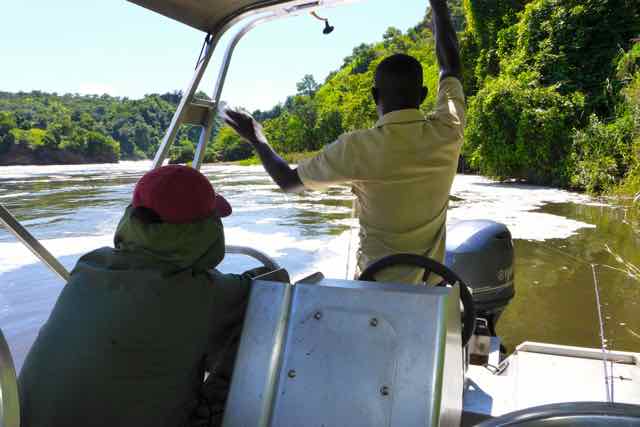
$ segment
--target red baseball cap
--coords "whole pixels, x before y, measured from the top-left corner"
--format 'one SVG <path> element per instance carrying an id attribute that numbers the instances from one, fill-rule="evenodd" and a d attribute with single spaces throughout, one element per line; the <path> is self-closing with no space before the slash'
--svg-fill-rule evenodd
<path id="1" fill-rule="evenodd" d="M 220 195 L 215 193 L 214 188 L 206 177 L 196 169 L 181 165 L 168 165 L 153 170 L 143 175 L 136 185 L 133 196 L 132 204 L 133 208 L 144 207 L 152 210 L 160 216 L 165 223 L 180 224 L 195 222 L 212 216 L 223 217 L 229 216 L 232 211 L 230 204 Z"/>

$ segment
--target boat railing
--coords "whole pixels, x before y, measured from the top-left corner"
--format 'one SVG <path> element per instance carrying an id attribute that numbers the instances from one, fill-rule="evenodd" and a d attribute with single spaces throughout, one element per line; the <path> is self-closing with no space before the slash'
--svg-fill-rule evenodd
<path id="1" fill-rule="evenodd" d="M 271 270 L 278 270 L 282 267 L 272 258 L 268 255 L 256 249 L 250 247 L 230 245 L 227 245 L 225 250 L 226 254 L 233 254 L 244 255 L 250 257 L 259 261 L 266 267 Z"/>
<path id="2" fill-rule="evenodd" d="M 69 280 L 70 274 L 66 268 L 21 224 L 1 203 L 0 205 L 0 225 L 4 225 L 11 234 L 12 234 L 21 242 L 38 258 L 49 268 L 55 273 L 62 278 L 65 283 Z"/>
<path id="3" fill-rule="evenodd" d="M 20 427 L 20 408 L 18 391 L 17 378 L 12 356 L 9 347 L 1 330 L 0 331 L 0 426 L 7 427 Z"/>

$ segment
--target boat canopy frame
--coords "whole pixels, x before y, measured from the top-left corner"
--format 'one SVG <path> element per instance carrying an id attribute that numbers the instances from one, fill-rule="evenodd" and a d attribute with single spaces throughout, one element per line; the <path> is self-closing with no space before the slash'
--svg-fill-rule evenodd
<path id="1" fill-rule="evenodd" d="M 196 169 L 200 169 L 206 152 L 206 147 L 212 133 L 229 67 L 233 54 L 238 43 L 248 32 L 259 25 L 272 21 L 313 11 L 321 7 L 353 2 L 353 0 L 216 0 L 127 0 L 207 33 L 201 54 L 192 78 L 184 91 L 180 102 L 153 160 L 153 169 L 160 167 L 164 164 L 176 137 L 179 127 L 185 123 L 201 127 L 198 143 L 191 166 Z M 238 23 L 249 19 L 238 31 L 230 41 L 224 54 L 212 95 L 210 100 L 196 99 L 195 95 L 209 64 L 211 58 L 221 38 Z"/>
<path id="2" fill-rule="evenodd" d="M 215 34 L 222 33 L 235 22 L 257 13 L 272 12 L 283 14 L 293 14 L 318 8 L 351 2 L 355 0 L 128 0 L 128 1 L 209 34 Z"/>

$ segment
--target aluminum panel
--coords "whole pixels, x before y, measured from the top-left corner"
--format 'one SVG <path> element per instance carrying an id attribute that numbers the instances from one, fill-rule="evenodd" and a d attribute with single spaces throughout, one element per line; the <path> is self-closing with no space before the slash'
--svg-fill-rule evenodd
<path id="1" fill-rule="evenodd" d="M 288 309 L 290 302 L 292 284 L 264 281 L 254 281 L 253 283 L 241 340 L 237 356 L 223 424 L 226 427 L 255 427 L 268 425 L 271 411 L 272 394 L 275 390 L 275 382 L 279 368 L 282 344 L 288 318 Z"/>
<path id="2" fill-rule="evenodd" d="M 460 415 L 462 394 L 462 356 L 460 342 L 459 302 L 450 289 L 346 281 L 324 280 L 317 284 L 297 284 L 294 290 L 290 318 L 272 421 L 273 426 L 315 425 L 384 426 L 414 426 L 439 425 L 441 414 L 446 424 Z M 446 328 L 452 311 L 451 306 L 457 310 L 456 326 L 448 334 Z M 445 371 L 457 367 L 458 371 L 445 379 Z M 452 397 L 454 402 L 445 404 L 441 399 Z M 447 364 L 444 359 L 450 353 L 453 360 Z M 454 348 L 445 349 L 449 338 Z M 458 337 L 455 344 L 455 329 Z"/>
<path id="3" fill-rule="evenodd" d="M 463 354 L 461 350 L 462 346 L 460 315 L 460 290 L 458 285 L 450 289 L 450 293 L 445 301 L 447 321 L 445 328 L 446 335 L 444 359 L 444 370 L 442 378 L 439 421 L 441 426 L 459 426 L 461 419 L 461 409 L 463 405 L 464 381 L 464 365 Z"/>
<path id="4" fill-rule="evenodd" d="M 325 425 L 330 426 L 345 425 L 345 420 L 351 427 L 389 426 L 393 401 L 398 388 L 396 384 L 399 346 L 398 335 L 392 325 L 381 313 L 372 311 L 353 312 L 342 307 L 328 305 L 304 304 L 301 300 L 309 295 L 296 294 L 293 311 L 279 390 L 276 400 L 273 425 Z M 310 424 L 311 413 L 314 420 Z"/>
<path id="5" fill-rule="evenodd" d="M 460 306 L 456 287 L 451 289 L 324 279 L 314 283 L 298 283 L 294 286 L 276 283 L 254 282 L 224 422 L 227 427 L 248 426 L 407 426 L 458 425 L 461 409 L 463 370 L 460 331 Z"/>

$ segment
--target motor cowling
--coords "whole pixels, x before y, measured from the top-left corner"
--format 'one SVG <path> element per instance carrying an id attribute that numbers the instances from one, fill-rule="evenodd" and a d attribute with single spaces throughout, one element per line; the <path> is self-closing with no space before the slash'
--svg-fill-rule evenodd
<path id="1" fill-rule="evenodd" d="M 485 318 L 489 323 L 489 328 L 495 334 L 495 325 L 500 315 L 515 295 L 514 276 L 514 248 L 511 234 L 507 227 L 503 224 L 487 220 L 471 220 L 458 222 L 447 230 L 445 265 L 459 275 L 469 287 L 472 293 L 478 318 Z"/>

